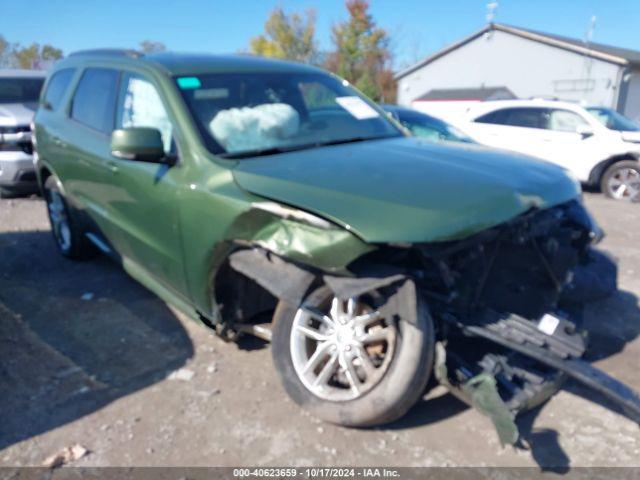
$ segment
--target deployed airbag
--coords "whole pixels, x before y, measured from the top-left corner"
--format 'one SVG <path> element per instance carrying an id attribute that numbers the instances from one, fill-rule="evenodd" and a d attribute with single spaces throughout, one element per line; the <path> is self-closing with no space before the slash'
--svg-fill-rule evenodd
<path id="1" fill-rule="evenodd" d="M 209 125 L 210 131 L 218 142 L 229 152 L 248 151 L 268 148 L 279 145 L 298 132 L 300 121 L 298 112 L 288 104 L 280 103 L 264 104 L 253 107 L 234 108 L 220 111 L 215 116 Z"/>

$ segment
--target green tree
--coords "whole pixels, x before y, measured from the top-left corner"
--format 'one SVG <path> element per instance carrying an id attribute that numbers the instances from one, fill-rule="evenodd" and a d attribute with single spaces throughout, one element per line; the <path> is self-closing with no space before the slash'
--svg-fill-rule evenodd
<path id="1" fill-rule="evenodd" d="M 310 63 L 315 63 L 319 57 L 315 37 L 315 11 L 307 10 L 304 16 L 298 13 L 286 14 L 282 8 L 276 8 L 271 13 L 265 24 L 265 33 L 252 39 L 250 45 L 250 51 L 255 54 L 269 57 L 293 60 Z"/>
<path id="2" fill-rule="evenodd" d="M 391 66 L 393 58 L 389 45 L 390 40 L 386 30 L 377 26 L 375 21 L 369 11 L 369 3 L 365 0 L 347 0 L 346 5 L 349 15 L 348 20 L 333 26 L 332 35 L 335 50 L 329 53 L 325 65 L 330 70 L 349 81 L 368 96 L 377 101 L 394 102 L 396 97 L 396 85 L 394 80 Z"/>
<path id="3" fill-rule="evenodd" d="M 146 54 L 158 53 L 166 51 L 167 49 L 164 43 L 156 41 L 149 40 L 145 40 L 139 43 L 139 47 L 142 52 Z"/>
<path id="4" fill-rule="evenodd" d="M 12 47 L 11 56 L 12 57 L 11 66 L 26 69 L 43 69 L 48 67 L 54 62 L 63 56 L 63 51 L 47 43 L 41 47 L 38 43 L 33 43 L 29 46 L 23 47 L 17 44 Z"/>
<path id="5" fill-rule="evenodd" d="M 23 47 L 19 45 L 16 45 L 13 50 L 13 56 L 15 59 L 16 67 L 24 69 L 36 69 L 38 64 L 40 49 L 39 45 L 36 42 L 27 47 Z"/>
<path id="6" fill-rule="evenodd" d="M 42 48 L 40 52 L 40 56 L 41 60 L 46 61 L 55 61 L 60 59 L 64 56 L 62 50 L 52 46 L 53 45 L 45 44 Z"/>

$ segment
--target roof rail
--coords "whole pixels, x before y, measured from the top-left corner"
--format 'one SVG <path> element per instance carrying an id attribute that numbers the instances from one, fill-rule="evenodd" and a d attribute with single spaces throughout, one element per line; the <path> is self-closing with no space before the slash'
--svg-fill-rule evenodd
<path id="1" fill-rule="evenodd" d="M 114 56 L 136 58 L 144 57 L 144 53 L 131 49 L 104 48 L 101 49 L 95 49 L 83 50 L 71 53 L 69 56 L 95 55 L 104 56 Z"/>

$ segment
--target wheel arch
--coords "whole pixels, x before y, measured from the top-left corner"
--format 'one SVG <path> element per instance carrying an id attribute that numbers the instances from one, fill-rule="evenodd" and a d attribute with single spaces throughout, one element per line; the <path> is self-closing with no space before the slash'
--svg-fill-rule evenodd
<path id="1" fill-rule="evenodd" d="M 640 161 L 640 154 L 635 154 L 630 152 L 611 157 L 598 163 L 590 172 L 588 183 L 590 186 L 599 187 L 603 176 L 609 167 L 616 163 L 623 161 Z"/>

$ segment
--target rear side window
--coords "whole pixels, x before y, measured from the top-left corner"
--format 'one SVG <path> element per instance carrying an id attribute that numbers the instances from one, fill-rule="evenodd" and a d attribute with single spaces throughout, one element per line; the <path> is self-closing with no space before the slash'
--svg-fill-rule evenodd
<path id="1" fill-rule="evenodd" d="M 44 106 L 51 110 L 58 110 L 65 93 L 72 79 L 76 69 L 64 69 L 55 73 L 51 78 L 48 83 L 44 98 Z"/>
<path id="2" fill-rule="evenodd" d="M 474 122 L 530 128 L 537 128 L 542 129 L 547 128 L 547 123 L 548 113 L 546 109 L 540 108 L 510 108 L 492 112 L 479 117 Z"/>
<path id="3" fill-rule="evenodd" d="M 111 133 L 113 129 L 119 72 L 111 69 L 89 68 L 84 72 L 76 90 L 72 103 L 71 117 L 79 122 L 105 134 Z"/>

